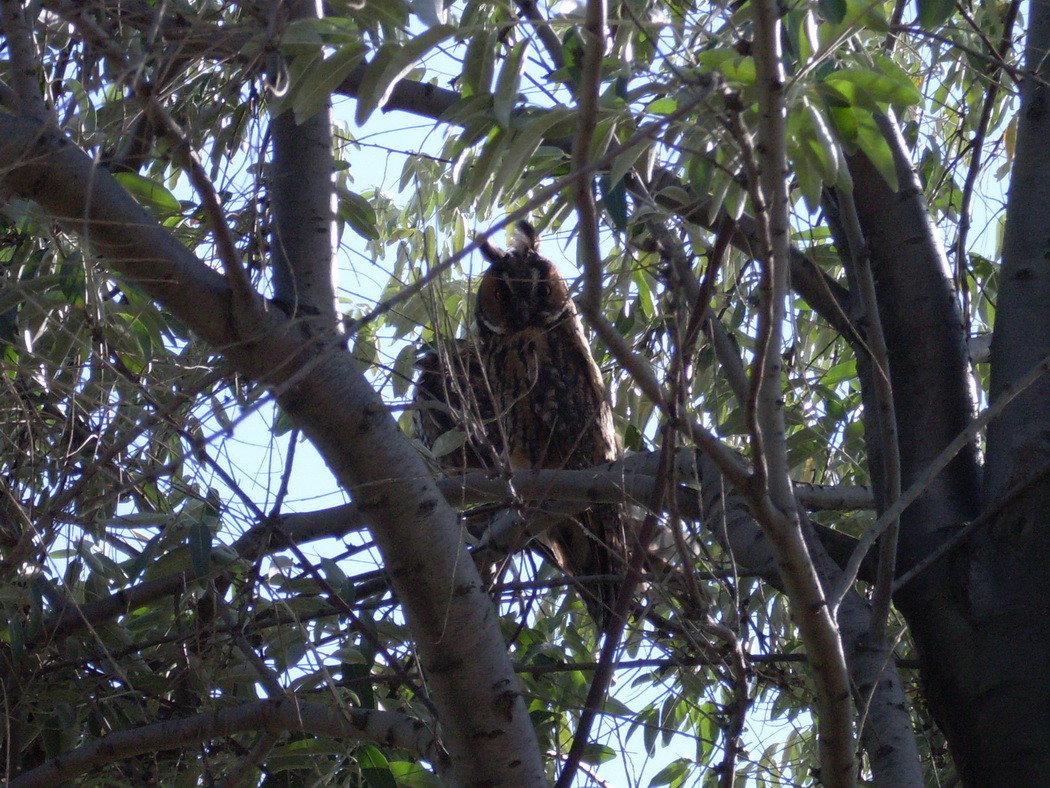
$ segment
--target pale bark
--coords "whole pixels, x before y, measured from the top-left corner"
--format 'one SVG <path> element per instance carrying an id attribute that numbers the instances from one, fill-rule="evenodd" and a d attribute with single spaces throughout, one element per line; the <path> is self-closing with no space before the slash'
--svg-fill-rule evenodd
<path id="1" fill-rule="evenodd" d="M 77 230 L 116 273 L 148 293 L 251 378 L 272 387 L 281 405 L 314 443 L 340 483 L 373 520 L 375 539 L 414 635 L 439 713 L 455 783 L 472 785 L 495 780 L 521 785 L 542 784 L 544 776 L 536 741 L 490 601 L 481 591 L 478 575 L 460 539 L 455 512 L 444 502 L 423 462 L 409 444 L 346 350 L 312 342 L 279 312 L 242 304 L 234 321 L 230 293 L 222 276 L 205 266 L 153 219 L 106 173 L 66 139 L 42 129 L 38 124 L 0 113 L 0 166 L 4 186 Z"/>
<path id="2" fill-rule="evenodd" d="M 761 244 L 758 255 L 762 270 L 756 349 L 750 372 L 753 399 L 748 404 L 752 448 L 755 454 L 755 487 L 761 485 L 762 509 L 756 508 L 756 516 L 770 542 L 814 678 L 822 782 L 830 786 L 852 786 L 855 782 L 853 718 L 848 671 L 841 637 L 828 605 L 813 559 L 805 543 L 788 472 L 783 393 L 781 350 L 791 256 L 789 182 L 785 95 L 786 76 L 782 60 L 782 32 L 779 9 L 773 0 L 753 0 L 756 76 L 759 115 L 756 151 L 758 171 L 748 173 Z"/>
<path id="3" fill-rule="evenodd" d="M 324 107 L 311 117 L 298 122 L 292 109 L 287 109 L 274 119 L 270 128 L 273 145 L 269 192 L 273 213 L 273 225 L 271 235 L 271 257 L 274 300 L 291 315 L 316 315 L 319 325 L 330 330 L 338 325 L 336 318 L 336 293 L 334 190 L 333 183 L 334 161 L 330 101 L 326 101 Z M 320 4 L 314 0 L 297 0 L 292 6 L 291 19 L 321 18 Z"/>

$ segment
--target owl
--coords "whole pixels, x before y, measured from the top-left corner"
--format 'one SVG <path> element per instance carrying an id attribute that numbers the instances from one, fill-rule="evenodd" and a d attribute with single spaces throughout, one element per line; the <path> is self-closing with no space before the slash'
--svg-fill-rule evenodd
<path id="1" fill-rule="evenodd" d="M 512 470 L 561 469 L 585 469 L 620 457 L 620 447 L 614 431 L 611 406 L 601 373 L 592 355 L 577 310 L 566 285 L 553 263 L 538 252 L 538 237 L 532 226 L 522 221 L 510 251 L 503 251 L 486 242 L 479 248 L 490 266 L 481 279 L 476 300 L 478 342 L 486 380 L 492 391 L 506 458 Z M 557 564 L 571 577 L 618 574 L 625 572 L 624 512 L 617 504 L 599 504 L 551 528 L 544 538 Z M 601 630 L 606 630 L 619 587 L 615 580 L 580 584 L 586 606 Z"/>
<path id="2" fill-rule="evenodd" d="M 436 459 L 443 470 L 457 472 L 497 467 L 503 444 L 495 414 L 493 400 L 487 384 L 478 347 L 470 339 L 458 339 L 421 350 L 416 362 L 415 390 L 413 398 L 413 432 L 423 445 L 434 451 L 443 435 L 448 435 L 454 448 L 442 451 Z"/>

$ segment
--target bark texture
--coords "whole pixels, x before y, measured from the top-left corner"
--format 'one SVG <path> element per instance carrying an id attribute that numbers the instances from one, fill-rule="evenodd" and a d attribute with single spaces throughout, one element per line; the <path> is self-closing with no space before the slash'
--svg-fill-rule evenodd
<path id="1" fill-rule="evenodd" d="M 153 219 L 113 180 L 68 140 L 31 122 L 0 113 L 0 165 L 3 185 L 13 193 L 36 202 L 80 232 L 116 274 L 147 292 L 249 377 L 273 388 L 282 406 L 313 441 L 338 480 L 372 519 L 375 538 L 412 629 L 441 719 L 444 742 L 451 758 L 451 781 L 466 785 L 492 784 L 539 785 L 545 780 L 535 737 L 490 601 L 480 590 L 480 580 L 460 538 L 455 512 L 446 504 L 427 469 L 345 349 L 307 336 L 280 311 L 263 309 L 261 298 L 254 304 L 235 303 L 223 277 L 205 266 Z"/>

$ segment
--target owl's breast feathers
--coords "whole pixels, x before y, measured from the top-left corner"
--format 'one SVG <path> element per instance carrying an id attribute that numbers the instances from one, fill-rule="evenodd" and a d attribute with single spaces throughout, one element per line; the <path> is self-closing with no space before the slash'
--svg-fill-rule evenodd
<path id="1" fill-rule="evenodd" d="M 486 353 L 486 367 L 496 390 L 499 416 L 505 424 L 511 465 L 517 469 L 583 469 L 618 457 L 619 449 L 613 427 L 612 414 L 600 373 L 591 355 L 577 317 L 573 314 L 548 329 L 532 328 L 506 336 Z"/>
<path id="2" fill-rule="evenodd" d="M 512 250 L 506 253 L 485 242 L 480 249 L 491 265 L 482 279 L 477 298 L 477 328 L 487 381 L 494 393 L 496 417 L 505 437 L 505 452 L 513 470 L 584 469 L 618 458 L 619 452 L 608 395 L 568 289 L 552 263 L 538 254 L 538 239 L 532 226 L 522 224 Z M 573 579 L 590 578 L 578 586 L 588 610 L 602 631 L 606 629 L 621 584 L 615 577 L 623 574 L 626 562 L 625 512 L 619 504 L 599 504 L 550 527 L 543 540 L 559 566 Z"/>

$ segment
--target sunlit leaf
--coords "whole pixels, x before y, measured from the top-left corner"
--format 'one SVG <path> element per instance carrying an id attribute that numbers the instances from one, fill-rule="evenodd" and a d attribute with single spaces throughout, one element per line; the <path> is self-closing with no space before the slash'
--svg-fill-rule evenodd
<path id="1" fill-rule="evenodd" d="M 497 81 L 494 99 L 493 112 L 498 123 L 505 129 L 510 127 L 510 117 L 519 96 L 519 88 L 522 72 L 522 62 L 530 40 L 526 38 L 514 45 L 510 50 L 501 68 Z"/>
<path id="2" fill-rule="evenodd" d="M 355 120 L 358 125 L 363 124 L 374 111 L 384 106 L 397 84 L 430 50 L 456 33 L 457 28 L 446 25 L 438 25 L 403 43 L 386 43 L 381 48 L 367 68 L 359 90 Z"/>
<path id="3" fill-rule="evenodd" d="M 143 205 L 150 208 L 159 215 L 175 215 L 182 213 L 182 206 L 172 193 L 159 182 L 135 173 L 127 172 L 116 172 L 113 177 Z"/>

